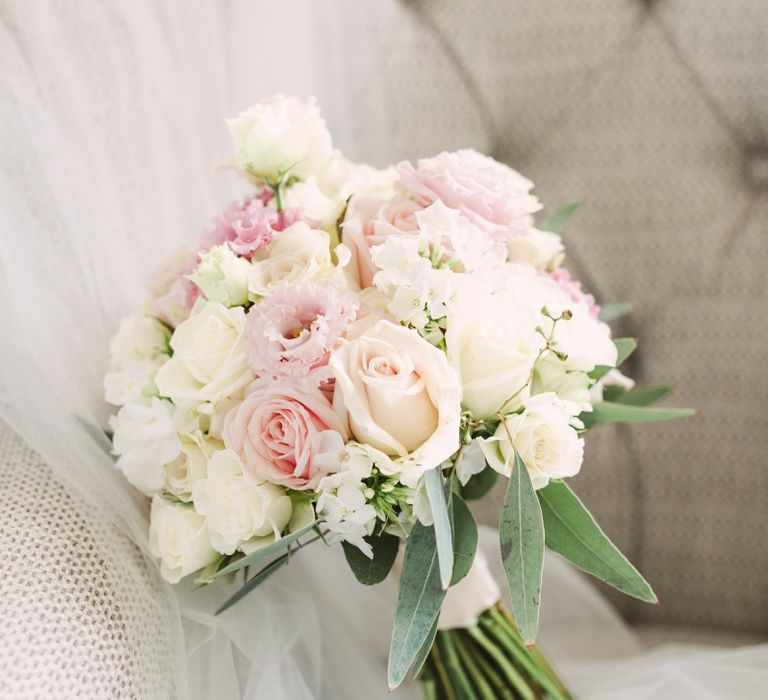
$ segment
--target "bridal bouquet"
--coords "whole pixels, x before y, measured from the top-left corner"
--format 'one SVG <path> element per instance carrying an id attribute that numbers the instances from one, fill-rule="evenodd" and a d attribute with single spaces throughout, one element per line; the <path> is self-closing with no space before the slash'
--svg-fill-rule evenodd
<path id="1" fill-rule="evenodd" d="M 256 105 L 228 122 L 236 150 L 232 164 L 250 185 L 250 193 L 217 216 L 200 243 L 167 259 L 149 280 L 149 300 L 141 312 L 123 320 L 113 341 L 105 388 L 107 401 L 121 408 L 111 420 L 117 468 L 151 500 L 150 545 L 168 582 L 192 575 L 201 586 L 240 572 L 244 584 L 223 608 L 240 601 L 312 541 L 341 542 L 349 565 L 361 584 L 374 584 L 399 570 L 399 590 L 388 671 L 391 689 L 411 675 L 420 677 L 428 698 L 567 697 L 567 692 L 535 646 L 545 545 L 618 589 L 646 601 L 656 601 L 652 589 L 608 539 L 564 480 L 581 470 L 586 432 L 601 423 L 664 420 L 688 413 L 650 405 L 669 391 L 668 387 L 637 389 L 617 368 L 636 347 L 632 339 L 613 339 L 605 321 L 624 310 L 620 305 L 599 307 L 562 265 L 565 251 L 559 234 L 574 205 L 537 224 L 533 217 L 541 208 L 529 181 L 507 166 L 469 149 L 380 170 L 346 161 L 336 149 L 314 103 L 280 96 Z M 508 611 L 477 547 L 478 529 L 465 501 L 485 495 L 501 475 L 508 481 L 498 534 L 512 605 Z"/>

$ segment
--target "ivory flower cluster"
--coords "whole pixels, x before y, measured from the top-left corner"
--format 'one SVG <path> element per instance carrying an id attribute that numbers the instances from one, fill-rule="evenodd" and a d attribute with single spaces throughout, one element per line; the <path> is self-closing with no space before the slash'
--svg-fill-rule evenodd
<path id="1" fill-rule="evenodd" d="M 198 244 L 167 259 L 152 276 L 144 311 L 123 320 L 113 341 L 105 389 L 107 401 L 119 408 L 111 420 L 116 464 L 135 487 L 151 498 L 150 544 L 166 579 L 173 582 L 202 569 L 213 572 L 312 523 L 327 541 L 341 540 L 372 557 L 371 537 L 383 531 L 405 537 L 416 522 L 431 523 L 424 476 L 433 470 L 455 473 L 463 486 L 487 468 L 508 476 L 518 454 L 537 489 L 579 472 L 583 456 L 583 416 L 601 398 L 595 369 L 616 367 L 617 349 L 595 303 L 563 267 L 564 248 L 560 235 L 538 228 L 534 217 L 541 208 L 530 181 L 502 163 L 468 149 L 379 170 L 347 161 L 336 149 L 315 103 L 278 96 L 252 107 L 228 122 L 234 143 L 234 164 L 253 191 L 217 216 Z M 465 449 L 474 466 L 456 464 Z"/>

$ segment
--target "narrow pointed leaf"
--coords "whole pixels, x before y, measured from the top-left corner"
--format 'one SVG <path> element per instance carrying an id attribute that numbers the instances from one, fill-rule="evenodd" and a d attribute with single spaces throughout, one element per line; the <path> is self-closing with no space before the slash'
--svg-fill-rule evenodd
<path id="1" fill-rule="evenodd" d="M 565 483 L 553 481 L 538 492 L 545 526 L 547 546 L 567 559 L 580 569 L 595 576 L 626 594 L 647 602 L 656 603 L 657 599 L 651 587 L 637 570 L 608 538 L 579 499 Z"/>
<path id="2" fill-rule="evenodd" d="M 599 315 L 599 319 L 604 322 L 610 322 L 631 313 L 633 308 L 631 302 L 613 302 L 609 303 L 601 304 Z"/>
<path id="3" fill-rule="evenodd" d="M 474 560 L 478 542 L 478 528 L 473 516 L 465 502 L 457 494 L 453 494 L 452 506 L 453 541 L 454 553 L 454 566 L 450 585 L 453 586 L 466 576 Z"/>
<path id="4" fill-rule="evenodd" d="M 575 213 L 581 206 L 581 202 L 574 202 L 563 207 L 538 225 L 539 229 L 559 234 L 563 231 L 569 221 Z"/>
<path id="5" fill-rule="evenodd" d="M 271 562 L 250 579 L 232 596 L 214 613 L 217 615 L 232 606 L 260 585 L 280 568 L 287 563 L 290 556 L 286 553 Z"/>
<path id="6" fill-rule="evenodd" d="M 544 551 L 544 528 L 540 506 L 527 469 L 516 453 L 503 508 L 500 528 L 501 554 L 510 590 L 513 613 L 525 644 L 534 644 L 537 632 Z"/>
<path id="7" fill-rule="evenodd" d="M 314 521 L 303 528 L 293 533 L 284 536 L 270 544 L 263 547 L 237 560 L 216 573 L 216 577 L 220 577 L 267 558 L 285 549 L 311 530 L 317 525 L 317 521 Z"/>
<path id="8" fill-rule="evenodd" d="M 668 385 L 660 386 L 635 389 L 623 393 L 617 400 L 619 403 L 636 406 L 648 406 L 653 404 L 660 400 L 672 392 L 673 387 Z"/>
<path id="9" fill-rule="evenodd" d="M 695 414 L 694 409 L 686 409 L 646 406 L 639 406 L 603 401 L 593 405 L 591 412 L 583 412 L 579 417 L 587 428 L 602 424 L 613 423 L 637 423 L 656 422 L 687 417 Z"/>
<path id="10" fill-rule="evenodd" d="M 421 671 L 428 657 L 436 637 L 438 629 L 439 614 L 434 621 L 431 629 L 416 657 L 416 658 L 411 668 L 411 677 L 416 679 Z"/>
<path id="11" fill-rule="evenodd" d="M 453 546 L 451 526 L 443 483 L 442 471 L 438 468 L 433 468 L 425 473 L 424 477 L 426 490 L 433 516 L 441 583 L 446 590 L 450 584 L 453 568 Z"/>
<path id="12" fill-rule="evenodd" d="M 621 366 L 635 350 L 637 346 L 636 340 L 632 338 L 616 338 L 613 341 L 617 349 L 617 359 L 615 367 Z M 603 365 L 598 365 L 588 374 L 592 378 L 598 380 L 610 371 L 614 367 Z"/>
<path id="13" fill-rule="evenodd" d="M 441 584 L 434 528 L 417 522 L 414 526 L 406 546 L 400 580 L 398 599 L 391 642 L 388 669 L 388 681 L 390 689 L 394 689 L 402 683 L 431 632 L 434 622 L 438 615 L 446 593 Z"/>
<path id="14" fill-rule="evenodd" d="M 385 533 L 369 536 L 364 539 L 373 549 L 373 558 L 369 559 L 359 548 L 347 542 L 341 542 L 346 559 L 355 576 L 359 582 L 365 585 L 373 585 L 381 582 L 386 578 L 393 566 L 401 540 L 396 536 Z"/>

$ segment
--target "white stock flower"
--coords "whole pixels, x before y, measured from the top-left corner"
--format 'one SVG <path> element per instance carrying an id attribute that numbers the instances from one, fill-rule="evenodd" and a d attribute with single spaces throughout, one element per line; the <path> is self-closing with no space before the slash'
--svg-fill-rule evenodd
<path id="1" fill-rule="evenodd" d="M 224 447 L 219 441 L 198 435 L 185 435 L 181 437 L 181 452 L 174 460 L 165 465 L 165 489 L 183 502 L 192 502 L 192 492 L 194 484 L 206 477 L 208 459 L 216 450 Z"/>
<path id="2" fill-rule="evenodd" d="M 574 476 L 580 469 L 583 458 L 584 440 L 577 435 L 574 425 L 579 423 L 573 417 L 574 406 L 557 398 L 552 392 L 527 398 L 522 413 L 507 416 L 491 438 L 479 438 L 479 443 L 489 465 L 502 475 L 509 477 L 514 461 L 514 452 L 518 453 L 529 472 L 534 488 L 543 488 L 550 480 Z"/>
<path id="3" fill-rule="evenodd" d="M 507 244 L 509 260 L 513 262 L 527 263 L 539 270 L 546 270 L 556 266 L 562 262 L 565 249 L 561 237 L 557 234 L 532 228 L 528 231 L 512 235 Z"/>
<path id="4" fill-rule="evenodd" d="M 176 583 L 186 576 L 212 563 L 220 556 L 211 545 L 205 518 L 189 506 L 168 501 L 160 497 L 155 497 L 152 502 L 149 533 L 149 545 L 151 554 L 161 559 L 161 574 L 167 582 Z"/>
<path id="5" fill-rule="evenodd" d="M 159 356 L 167 353 L 170 330 L 156 318 L 141 314 L 135 314 L 123 318 L 117 331 L 110 342 L 110 366 L 117 369 L 127 360 L 142 361 L 153 360 Z"/>
<path id="6" fill-rule="evenodd" d="M 449 366 L 444 353 L 431 345 L 413 330 L 382 320 L 353 340 L 348 341 L 332 353 L 330 363 L 335 379 L 334 407 L 349 424 L 351 432 L 356 440 L 397 459 L 392 462 L 409 474 L 410 483 L 425 471 L 446 461 L 459 448 L 460 387 L 455 371 Z"/>
<path id="7" fill-rule="evenodd" d="M 314 99 L 305 100 L 277 95 L 252 106 L 227 122 L 234 143 L 238 165 L 249 173 L 275 182 L 285 174 L 304 179 L 321 171 L 329 160 L 332 154 L 330 134 Z"/>
<path id="8" fill-rule="evenodd" d="M 202 255 L 195 271 L 186 277 L 198 287 L 207 299 L 218 302 L 227 307 L 243 305 L 248 301 L 248 279 L 251 268 L 250 263 L 244 258 L 237 256 L 228 245 L 224 244 L 212 248 L 206 253 Z"/>
<path id="9" fill-rule="evenodd" d="M 198 302 L 191 316 L 176 328 L 170 342 L 174 354 L 158 372 L 155 379 L 160 394 L 179 402 L 209 403 L 214 405 L 223 400 L 238 395 L 254 378 L 246 362 L 244 333 L 245 325 L 245 313 L 242 307 L 227 308 L 218 302 L 209 301 L 204 303 Z"/>
<path id="10" fill-rule="evenodd" d="M 167 355 L 160 355 L 151 360 L 128 359 L 122 362 L 117 370 L 106 373 L 104 380 L 105 397 L 108 402 L 116 406 L 121 406 L 128 403 L 145 403 L 153 396 L 157 396 L 157 390 L 153 380 L 158 369 L 167 359 Z"/>
<path id="11" fill-rule="evenodd" d="M 147 404 L 126 404 L 110 420 L 110 425 L 113 431 L 113 453 L 119 456 L 116 465 L 136 488 L 149 495 L 157 493 L 163 486 L 165 478 L 164 465 L 175 459 L 181 450 L 181 444 L 174 427 L 171 411 L 173 406 L 168 402 L 155 397 Z"/>
<path id="12" fill-rule="evenodd" d="M 333 276 L 336 271 L 331 254 L 330 237 L 325 231 L 312 229 L 305 222 L 297 222 L 280 233 L 265 249 L 261 250 L 253 261 L 249 279 L 249 291 L 253 297 L 264 297 L 282 283 L 314 280 Z"/>
<path id="13" fill-rule="evenodd" d="M 196 482 L 193 487 L 193 498 L 196 511 L 206 516 L 212 545 L 218 551 L 224 554 L 231 554 L 244 542 L 254 537 L 261 537 L 272 534 L 278 539 L 291 518 L 292 508 L 291 500 L 283 488 L 268 482 L 255 483 L 245 477 L 240 459 L 234 451 L 226 449 L 215 452 L 208 462 L 207 477 Z"/>

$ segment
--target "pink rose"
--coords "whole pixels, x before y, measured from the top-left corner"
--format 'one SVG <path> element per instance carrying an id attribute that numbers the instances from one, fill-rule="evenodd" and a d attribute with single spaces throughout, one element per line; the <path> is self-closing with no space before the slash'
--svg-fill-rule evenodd
<path id="1" fill-rule="evenodd" d="M 352 254 L 348 269 L 353 278 L 361 288 L 370 287 L 377 270 L 371 259 L 370 248 L 383 243 L 387 236 L 395 234 L 407 234 L 418 235 L 419 229 L 415 214 L 423 209 L 421 205 L 403 196 L 397 196 L 389 200 L 373 196 L 357 195 L 350 200 L 341 228 L 343 242 L 350 250 Z"/>
<path id="2" fill-rule="evenodd" d="M 580 282 L 572 277 L 570 271 L 564 268 L 556 268 L 549 275 L 571 298 L 575 302 L 584 301 L 586 304 L 592 317 L 597 321 L 599 317 L 600 308 L 592 294 L 585 293 Z"/>
<path id="3" fill-rule="evenodd" d="M 342 421 L 334 411 L 328 399 L 320 390 L 283 383 L 255 384 L 243 401 L 230 410 L 226 416 L 223 437 L 226 447 L 238 453 L 248 474 L 257 481 L 264 480 L 300 490 L 313 488 L 325 474 L 314 462 L 315 455 L 327 451 L 329 442 L 338 440 L 337 432 L 345 442 L 348 435 Z"/>
<path id="4" fill-rule="evenodd" d="M 249 366 L 258 377 L 277 377 L 284 376 L 305 377 L 312 371 L 327 365 L 330 352 L 338 345 L 348 326 L 355 318 L 359 304 L 355 295 L 331 284 L 314 283 L 283 284 L 265 300 L 252 308 L 247 316 L 246 335 L 246 349 Z M 318 380 L 330 378 L 330 371 Z"/>
<path id="5" fill-rule="evenodd" d="M 458 210 L 472 222 L 486 229 L 501 233 L 506 228 L 518 233 L 527 230 L 532 224 L 531 214 L 541 209 L 538 199 L 529 193 L 534 184 L 506 165 L 469 148 L 452 153 L 444 152 L 433 158 L 419 160 L 416 168 L 406 160 L 397 166 L 400 176 L 399 189 L 409 194 L 424 206 L 440 200 L 448 207 Z"/>

